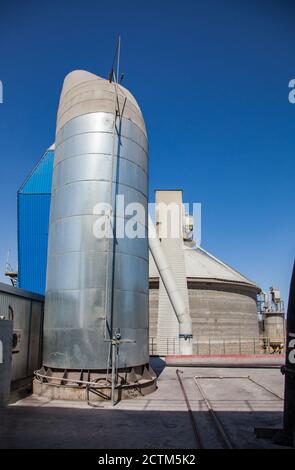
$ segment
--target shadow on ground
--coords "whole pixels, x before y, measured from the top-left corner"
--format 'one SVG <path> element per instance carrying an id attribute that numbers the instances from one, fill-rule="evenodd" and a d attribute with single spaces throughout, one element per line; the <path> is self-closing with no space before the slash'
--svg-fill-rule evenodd
<path id="1" fill-rule="evenodd" d="M 150 364 L 154 371 L 157 375 L 158 378 L 164 370 L 166 366 L 165 360 L 158 356 L 151 356 L 150 359 Z"/>
<path id="2" fill-rule="evenodd" d="M 188 413 L 177 411 L 137 411 L 131 410 L 70 408 L 22 406 L 12 406 L 1 410 L 0 448 L 10 448 L 14 449 L 23 448 L 40 448 L 119 449 L 139 448 L 175 449 L 197 448 Z M 219 412 L 218 415 L 223 423 L 230 438 L 236 448 L 265 448 L 276 447 L 268 441 L 255 438 L 253 430 L 254 426 L 268 427 L 269 426 L 280 427 L 282 420 L 282 412 Z M 195 412 L 194 417 L 200 429 L 206 448 L 220 448 L 221 444 L 209 423 L 208 413 L 202 412 Z"/>

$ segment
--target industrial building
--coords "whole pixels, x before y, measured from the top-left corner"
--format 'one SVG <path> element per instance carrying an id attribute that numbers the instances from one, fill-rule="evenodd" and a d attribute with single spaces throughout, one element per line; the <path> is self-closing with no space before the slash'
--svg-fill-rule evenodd
<path id="1" fill-rule="evenodd" d="M 257 353 L 260 349 L 256 299 L 260 289 L 255 283 L 209 253 L 191 239 L 192 234 L 186 235 L 183 231 L 181 240 L 162 240 L 162 247 L 177 278 L 183 294 L 188 303 L 192 318 L 194 333 L 193 347 L 194 353 L 202 354 Z M 51 185 L 53 169 L 54 147 L 52 146 L 43 156 L 18 192 L 18 228 L 19 246 L 18 251 L 19 267 L 18 282 L 19 287 L 37 293 L 45 294 L 45 284 Z M 149 258 L 149 302 L 150 322 L 149 345 L 151 354 L 175 354 L 179 352 L 178 337 L 178 321 L 167 295 L 152 257 L 150 253 Z M 182 191 L 177 190 L 169 191 L 157 190 L 156 201 L 160 204 L 165 201 L 169 203 L 177 201 L 182 204 Z M 276 334 L 277 342 L 282 343 L 284 335 L 282 327 Z M 263 327 L 260 336 L 270 336 L 269 327 Z M 276 318 L 282 319 L 284 315 L 276 313 Z M 182 265 L 183 274 L 181 279 L 180 265 Z M 269 321 L 265 320 L 265 325 L 269 325 Z M 267 315 L 264 309 L 263 318 Z M 175 250 L 175 242 L 179 248 Z"/>
<path id="2" fill-rule="evenodd" d="M 42 338 L 44 307 L 44 297 L 1 283 L 0 284 L 0 406 L 8 401 L 10 392 L 27 387 L 31 389 L 32 378 L 35 370 L 41 367 L 42 359 Z"/>
<path id="3" fill-rule="evenodd" d="M 15 403 L 4 412 L 5 433 L 1 441 L 9 447 L 17 445 L 28 447 L 26 433 L 11 432 L 11 424 L 21 415 L 30 422 L 26 409 L 34 408 L 38 417 L 50 416 L 54 424 L 60 417 L 63 407 L 71 407 L 74 427 L 66 436 L 76 435 L 81 417 L 91 421 L 89 411 L 110 417 L 121 438 L 122 431 L 109 404 L 129 416 L 140 427 L 131 444 L 144 447 L 146 435 L 152 430 L 164 447 L 237 448 L 237 436 L 232 423 L 243 420 L 239 441 L 245 447 L 256 441 L 252 431 L 254 410 L 263 425 L 268 424 L 269 414 L 261 416 L 261 406 L 272 399 L 276 413 L 282 411 L 282 382 L 279 370 L 283 357 L 267 354 L 259 334 L 259 317 L 270 336 L 273 347 L 283 335 L 283 306 L 277 289 L 271 290 L 272 304 L 265 295 L 257 311 L 257 295 L 263 296 L 259 286 L 196 244 L 194 237 L 194 221 L 184 208 L 182 190 L 157 190 L 155 220 L 148 214 L 148 142 L 144 118 L 134 96 L 119 83 L 113 69 L 108 80 L 78 69 L 67 75 L 63 83 L 57 115 L 55 144 L 48 149 L 18 192 L 18 246 L 19 266 L 18 287 L 0 286 L 0 404 Z M 135 225 L 141 227 L 143 235 L 139 237 L 118 236 L 118 228 L 122 220 L 127 226 L 134 213 L 118 212 L 117 194 L 124 196 L 126 205 L 138 204 L 144 211 L 144 219 L 137 212 L 134 217 Z M 27 433 L 36 448 L 44 446 L 38 423 L 34 419 Z M 105 443 L 107 431 L 103 430 L 104 447 L 117 447 L 119 438 L 112 432 L 111 443 Z M 96 432 L 83 427 L 83 438 L 88 446 Z M 27 398 L 12 399 L 11 391 L 25 391 Z M 263 383 L 259 382 L 259 373 L 252 372 L 257 366 L 262 368 Z M 107 236 L 101 236 L 97 222 L 106 229 Z M 186 372 L 178 369 L 181 364 L 191 366 Z M 52 432 L 51 446 L 59 447 Z M 228 366 L 236 367 L 238 371 L 227 371 Z M 154 438 L 148 435 L 148 446 Z M 268 367 L 275 369 L 269 376 Z M 213 373 L 211 367 L 220 367 Z M 133 411 L 140 412 L 135 419 Z M 204 434 L 200 437 L 198 425 Z"/>
<path id="4" fill-rule="evenodd" d="M 28 176 L 20 188 L 17 194 L 17 213 L 18 235 L 18 287 L 25 290 L 39 294 L 44 295 L 45 291 L 47 255 L 48 235 L 49 219 L 54 153 L 54 145 L 47 150 Z"/>

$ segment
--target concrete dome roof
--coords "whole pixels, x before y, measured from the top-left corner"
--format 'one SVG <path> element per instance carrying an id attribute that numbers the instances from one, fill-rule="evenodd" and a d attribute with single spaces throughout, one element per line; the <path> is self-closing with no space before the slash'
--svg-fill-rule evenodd
<path id="1" fill-rule="evenodd" d="M 191 242 L 187 243 L 184 243 L 184 255 L 186 271 L 186 277 L 191 280 L 213 280 L 251 285 L 259 291 L 260 290 L 256 283 L 250 280 L 244 276 L 203 249 Z M 149 271 L 149 275 L 150 279 L 159 278 L 159 273 L 150 254 Z"/>

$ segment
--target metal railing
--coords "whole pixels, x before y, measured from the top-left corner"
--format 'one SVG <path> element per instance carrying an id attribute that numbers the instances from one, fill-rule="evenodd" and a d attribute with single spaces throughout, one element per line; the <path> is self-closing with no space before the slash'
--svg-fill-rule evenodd
<path id="1" fill-rule="evenodd" d="M 221 339 L 211 338 L 199 337 L 193 339 L 193 354 L 200 355 L 227 355 L 236 354 L 240 355 L 247 354 L 280 354 L 284 352 L 284 339 L 282 338 L 264 337 L 256 338 L 250 337 L 236 338 L 219 338 Z M 180 354 L 179 345 L 179 339 L 176 337 L 149 337 L 149 349 L 150 355 L 160 355 L 164 356 L 169 355 L 176 355 Z"/>

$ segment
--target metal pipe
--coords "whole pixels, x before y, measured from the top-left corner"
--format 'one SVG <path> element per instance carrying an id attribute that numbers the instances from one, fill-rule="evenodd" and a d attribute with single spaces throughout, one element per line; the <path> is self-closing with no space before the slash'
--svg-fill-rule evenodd
<path id="1" fill-rule="evenodd" d="M 224 429 L 223 426 L 215 412 L 212 406 L 203 389 L 198 381 L 196 376 L 195 375 L 194 380 L 194 381 L 208 409 L 208 411 L 214 422 L 224 442 L 225 446 L 229 449 L 233 449 L 233 446 Z"/>
<path id="2" fill-rule="evenodd" d="M 115 395 L 115 391 L 117 384 L 116 364 L 117 348 L 118 344 L 116 338 L 117 337 L 113 337 L 112 344 L 112 364 L 111 393 L 111 401 L 113 406 L 114 406 L 116 402 Z"/>
<path id="3" fill-rule="evenodd" d="M 182 295 L 178 287 L 172 270 L 167 260 L 159 239 L 157 235 L 155 227 L 149 214 L 148 224 L 149 232 L 149 248 L 156 265 L 170 301 L 177 317 L 179 324 L 180 353 L 184 355 L 192 355 L 192 322 L 190 314 L 186 306 Z"/>
<path id="4" fill-rule="evenodd" d="M 87 381 L 81 380 L 75 380 L 63 377 L 52 376 L 48 376 L 43 374 L 40 374 L 39 371 L 34 371 L 34 375 L 36 379 L 43 383 L 42 380 L 38 380 L 41 379 L 47 379 L 64 382 L 74 382 L 77 384 L 92 386 L 96 388 L 111 388 L 111 385 L 106 383 L 106 384 L 98 386 L 96 382 Z M 57 385 L 54 383 L 46 382 L 46 385 Z"/>
<path id="5" fill-rule="evenodd" d="M 195 438 L 198 448 L 203 449 L 204 445 L 202 439 L 198 430 L 190 404 L 189 400 L 184 387 L 180 374 L 184 372 L 178 369 L 176 371 L 177 378 L 183 394 L 185 400 L 189 415 L 191 423 Z"/>

